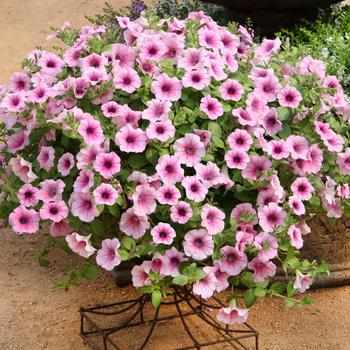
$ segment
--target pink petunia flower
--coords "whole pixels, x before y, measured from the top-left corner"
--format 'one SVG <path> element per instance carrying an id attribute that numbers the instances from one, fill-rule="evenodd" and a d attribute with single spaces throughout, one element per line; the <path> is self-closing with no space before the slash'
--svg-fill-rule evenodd
<path id="1" fill-rule="evenodd" d="M 101 183 L 93 192 L 93 194 L 96 204 L 98 205 L 102 204 L 109 205 L 114 205 L 119 194 L 119 191 L 118 191 L 110 184 Z"/>
<path id="2" fill-rule="evenodd" d="M 278 118 L 278 114 L 276 109 L 275 108 L 271 108 L 268 113 L 264 115 L 261 119 L 261 123 L 269 136 L 273 136 L 275 135 L 282 130 L 282 123 Z"/>
<path id="3" fill-rule="evenodd" d="M 241 230 L 239 230 L 236 235 L 236 241 L 235 248 L 237 252 L 241 255 L 242 255 L 245 253 L 245 249 L 248 244 L 252 244 L 254 240 L 254 234 L 250 232 Z M 248 226 L 245 227 L 248 228 Z"/>
<path id="4" fill-rule="evenodd" d="M 257 214 L 251 203 L 243 203 L 236 205 L 233 209 L 230 216 L 236 220 L 238 224 L 241 223 L 247 223 L 247 220 L 244 218 L 248 216 L 252 218 L 252 223 L 255 224 L 257 223 Z"/>
<path id="5" fill-rule="evenodd" d="M 156 61 L 160 61 L 160 60 L 165 53 L 166 49 L 160 37 L 161 36 L 154 35 L 156 36 L 151 38 L 153 39 L 144 40 L 140 46 L 140 58 L 142 59 Z"/>
<path id="6" fill-rule="evenodd" d="M 232 276 L 236 276 L 238 275 L 246 268 L 248 261 L 246 254 L 242 254 L 238 252 L 236 248 L 231 246 L 225 245 L 227 246 L 222 247 L 220 250 L 223 256 L 220 260 L 220 267 L 221 271 L 225 272 L 229 275 Z"/>
<path id="7" fill-rule="evenodd" d="M 114 239 L 104 239 L 101 244 L 101 248 L 97 252 L 96 259 L 96 263 L 100 266 L 109 271 L 110 271 L 121 263 L 121 259 L 119 255 L 119 251 L 118 250 L 120 246 L 120 241 L 116 238 L 112 238 Z"/>
<path id="8" fill-rule="evenodd" d="M 121 106 L 117 103 L 114 101 L 109 101 L 101 106 L 101 109 L 105 117 L 106 116 L 108 118 L 113 118 L 117 117 L 119 112 L 120 112 Z"/>
<path id="9" fill-rule="evenodd" d="M 68 153 L 63 154 L 61 157 L 58 161 L 57 167 L 57 171 L 63 176 L 68 176 L 72 168 L 74 167 L 75 163 L 74 157 L 73 154 L 66 152 Z"/>
<path id="10" fill-rule="evenodd" d="M 183 245 L 184 249 L 184 253 L 188 256 L 196 260 L 203 260 L 212 254 L 214 250 L 214 242 L 211 235 L 204 229 L 200 229 L 198 230 L 192 230 L 186 233 L 184 237 Z"/>
<path id="11" fill-rule="evenodd" d="M 260 259 L 257 257 L 252 260 L 252 261 L 248 263 L 248 268 L 254 271 L 253 278 L 255 282 L 260 283 L 264 281 L 266 277 L 271 277 L 275 275 L 276 273 L 276 265 L 270 261 L 269 262 L 265 262 Z"/>
<path id="12" fill-rule="evenodd" d="M 182 79 L 182 83 L 184 87 L 191 87 L 197 90 L 202 90 L 208 86 L 210 85 L 211 78 L 209 74 L 204 70 L 198 70 L 194 71 L 187 71 L 183 77 Z"/>
<path id="13" fill-rule="evenodd" d="M 201 226 L 207 229 L 208 233 L 212 235 L 214 235 L 223 231 L 225 224 L 224 225 L 225 214 L 224 212 L 217 208 L 208 204 L 205 204 L 202 208 L 201 217 L 202 221 L 201 222 Z"/>
<path id="14" fill-rule="evenodd" d="M 93 185 L 94 183 L 94 174 L 91 170 L 87 169 L 82 169 L 80 172 L 73 185 L 74 191 L 75 192 L 80 192 L 87 193 Z"/>
<path id="15" fill-rule="evenodd" d="M 259 224 L 263 230 L 267 232 L 271 232 L 279 226 L 283 226 L 284 224 L 284 220 L 286 216 L 286 212 L 280 207 L 275 203 L 272 202 L 265 206 L 264 207 L 259 209 L 258 214 L 259 220 Z"/>
<path id="16" fill-rule="evenodd" d="M 136 56 L 134 50 L 131 46 L 119 43 L 115 43 L 117 44 L 113 44 L 111 48 L 110 55 L 112 62 L 112 66 L 115 67 L 119 67 L 123 69 L 126 68 L 131 67 L 134 65 L 134 61 Z"/>
<path id="17" fill-rule="evenodd" d="M 272 165 L 271 161 L 267 158 L 263 156 L 251 156 L 249 162 L 246 167 L 242 170 L 242 174 L 243 178 L 249 179 L 258 180 L 262 179 L 266 173 L 267 170 L 271 168 Z"/>
<path id="18" fill-rule="evenodd" d="M 171 185 L 164 185 L 158 188 L 157 190 L 156 197 L 159 203 L 162 204 L 174 205 L 178 203 L 179 198 L 181 197 L 181 193 L 180 192 L 175 185 L 169 184 Z"/>
<path id="19" fill-rule="evenodd" d="M 267 143 L 266 148 L 266 152 L 274 159 L 279 160 L 288 158 L 290 154 L 288 147 L 285 141 L 281 139 L 282 140 L 272 140 Z"/>
<path id="20" fill-rule="evenodd" d="M 59 222 L 66 218 L 67 218 L 69 211 L 67 206 L 64 201 L 57 201 L 59 202 L 54 202 L 44 203 L 42 207 L 39 212 L 40 216 L 42 220 L 50 220 L 55 222 Z"/>
<path id="21" fill-rule="evenodd" d="M 199 136 L 192 134 L 186 134 L 185 137 L 177 139 L 174 144 L 173 148 L 175 152 L 175 155 L 179 160 L 181 164 L 184 164 L 189 167 L 192 167 L 199 163 L 201 159 L 205 154 L 205 146 L 200 140 Z"/>
<path id="22" fill-rule="evenodd" d="M 168 119 L 168 115 L 171 109 L 171 105 L 172 105 L 170 101 L 160 100 L 154 99 L 147 102 L 147 107 L 142 113 L 142 118 L 150 121 L 151 122 L 155 122 L 164 120 Z"/>
<path id="23" fill-rule="evenodd" d="M 302 96 L 298 90 L 294 87 L 288 85 L 281 89 L 277 95 L 278 100 L 281 106 L 285 107 L 296 108 L 298 107 L 302 99 Z"/>
<path id="24" fill-rule="evenodd" d="M 19 73 L 17 72 L 12 75 L 9 80 L 9 87 L 12 91 L 16 92 L 21 91 L 25 91 L 29 90 L 29 86 L 31 81 L 30 77 L 26 74 L 24 73 Z"/>
<path id="25" fill-rule="evenodd" d="M 291 189 L 293 193 L 294 196 L 304 201 L 306 201 L 310 200 L 314 191 L 314 188 L 306 177 L 298 177 L 291 185 Z"/>
<path id="26" fill-rule="evenodd" d="M 247 321 L 249 309 L 240 309 L 234 306 L 232 306 L 225 308 L 221 308 L 219 312 L 216 317 L 218 321 L 222 322 L 228 325 L 245 323 Z"/>
<path id="27" fill-rule="evenodd" d="M 206 62 L 206 50 L 202 48 L 188 48 L 183 51 L 183 55 L 180 58 L 178 62 L 179 67 L 183 68 L 189 71 L 191 70 L 198 69 L 202 69 L 204 66 Z"/>
<path id="28" fill-rule="evenodd" d="M 337 157 L 337 163 L 339 167 L 340 174 L 345 175 L 350 175 L 350 148 L 347 148 L 344 153 L 339 153 Z"/>
<path id="29" fill-rule="evenodd" d="M 254 241 L 254 245 L 258 250 L 259 248 L 259 252 L 257 256 L 260 260 L 266 262 L 270 260 L 275 258 L 278 254 L 278 243 L 276 238 L 272 235 L 265 232 L 261 232 L 255 237 Z"/>
<path id="30" fill-rule="evenodd" d="M 253 92 L 252 92 L 247 95 L 246 104 L 246 111 L 257 118 L 262 115 L 265 115 L 268 111 L 267 102 L 261 97 L 255 93 Z"/>
<path id="31" fill-rule="evenodd" d="M 175 247 L 171 247 L 173 248 L 166 250 L 164 255 L 163 258 L 163 264 L 160 270 L 161 275 L 176 277 L 180 274 L 179 266 L 180 268 L 180 263 L 185 260 L 184 255 L 183 253 L 178 251 Z"/>
<path id="32" fill-rule="evenodd" d="M 107 58 L 103 56 L 94 53 L 91 54 L 81 59 L 80 60 L 79 64 L 82 71 L 86 71 L 89 68 L 94 68 L 102 71 L 105 72 L 105 67 L 107 64 Z"/>
<path id="33" fill-rule="evenodd" d="M 203 269 L 206 275 L 201 279 L 197 281 L 193 284 L 192 291 L 195 294 L 201 296 L 201 298 L 206 299 L 206 300 L 212 297 L 216 288 L 217 284 L 217 280 L 214 271 L 213 267 L 209 266 L 205 266 Z"/>
<path id="34" fill-rule="evenodd" d="M 228 79 L 219 87 L 219 91 L 221 95 L 221 96 L 224 100 L 239 101 L 241 98 L 244 92 L 244 90 L 242 86 L 237 80 L 233 79 Z"/>
<path id="35" fill-rule="evenodd" d="M 66 220 L 62 220 L 62 221 L 55 223 L 57 222 L 52 222 L 51 226 L 50 227 L 50 235 L 53 237 L 65 237 L 70 234 L 73 230 L 67 222 Z"/>
<path id="36" fill-rule="evenodd" d="M 126 235 L 131 236 L 136 239 L 138 239 L 142 237 L 146 232 L 149 229 L 150 225 L 148 219 L 146 215 L 142 216 L 136 215 L 134 211 L 134 208 L 128 208 L 121 216 L 119 226 L 120 230 L 126 234 Z"/>
<path id="37" fill-rule="evenodd" d="M 77 129 L 78 133 L 83 137 L 84 141 L 87 145 L 97 144 L 101 144 L 104 140 L 103 132 L 99 121 L 95 120 L 91 116 L 80 121 L 80 124 Z"/>
<path id="38" fill-rule="evenodd" d="M 327 138 L 323 138 L 323 141 L 325 145 L 330 152 L 333 152 L 338 153 L 342 151 L 344 143 L 344 141 L 343 137 L 339 134 L 335 133 L 334 131 L 330 130 L 330 134 Z"/>
<path id="39" fill-rule="evenodd" d="M 114 77 L 113 81 L 114 85 L 117 89 L 120 89 L 130 94 L 137 90 L 141 85 L 141 81 L 139 76 L 137 72 L 132 68 L 126 68 L 124 69 L 119 69 L 114 73 Z"/>
<path id="40" fill-rule="evenodd" d="M 170 212 L 170 217 L 172 221 L 176 223 L 183 224 L 187 223 L 192 216 L 193 212 L 191 206 L 187 203 L 183 201 L 181 201 L 171 207 Z"/>
<path id="41" fill-rule="evenodd" d="M 149 261 L 145 261 L 140 265 L 135 265 L 132 270 L 131 272 L 133 285 L 135 288 L 139 288 L 149 284 L 151 284 L 150 272 L 151 268 L 151 262 Z"/>
<path id="42" fill-rule="evenodd" d="M 181 183 L 182 185 L 185 189 L 187 198 L 194 201 L 195 202 L 201 202 L 205 199 L 206 195 L 208 192 L 208 188 L 201 183 L 202 182 L 198 180 L 196 176 L 188 176 L 183 179 Z"/>
<path id="43" fill-rule="evenodd" d="M 94 164 L 94 168 L 102 177 L 106 179 L 110 179 L 116 174 L 119 172 L 121 168 L 120 163 L 120 159 L 118 155 L 114 152 L 110 152 L 108 153 L 99 153 L 96 157 Z"/>
<path id="44" fill-rule="evenodd" d="M 25 95 L 22 90 L 18 92 L 6 94 L 2 100 L 0 106 L 5 109 L 6 109 L 10 112 L 17 113 L 23 112 L 25 110 L 26 106 L 26 102 Z"/>
<path id="45" fill-rule="evenodd" d="M 119 147 L 121 151 L 128 153 L 141 153 L 145 150 L 146 146 L 146 136 L 143 130 L 138 128 L 134 128 L 128 124 L 122 128 L 118 131 L 115 137 L 115 142 Z"/>
<path id="46" fill-rule="evenodd" d="M 8 137 L 7 143 L 8 151 L 13 154 L 14 154 L 19 151 L 22 150 L 29 145 L 29 132 L 27 131 L 20 131 Z"/>
<path id="47" fill-rule="evenodd" d="M 313 280 L 309 275 L 300 273 L 302 272 L 297 271 L 296 274 L 296 278 L 293 287 L 299 291 L 300 293 L 304 293 L 305 291 L 309 289 L 313 282 Z"/>
<path id="48" fill-rule="evenodd" d="M 218 32 L 205 28 L 201 28 L 198 33 L 200 46 L 205 47 L 211 49 L 218 49 L 222 47 L 223 46 Z"/>
<path id="49" fill-rule="evenodd" d="M 250 135 L 246 130 L 238 129 L 237 129 L 229 135 L 227 139 L 228 144 L 231 149 L 244 151 L 248 151 L 253 143 L 252 137 Z"/>
<path id="50" fill-rule="evenodd" d="M 303 240 L 301 231 L 297 226 L 293 225 L 291 225 L 288 230 L 287 233 L 290 239 L 291 246 L 296 247 L 294 248 L 301 249 L 303 246 Z"/>
<path id="51" fill-rule="evenodd" d="M 12 228 L 15 232 L 19 234 L 28 233 L 36 233 L 39 229 L 39 224 L 40 218 L 37 212 L 33 209 L 28 210 L 23 206 L 21 205 L 14 210 L 9 216 L 9 222 Z"/>
<path id="52" fill-rule="evenodd" d="M 268 76 L 257 79 L 254 82 L 255 92 L 265 100 L 268 102 L 272 102 L 276 100 L 276 96 L 279 89 L 280 89 L 280 85 L 279 81 L 277 77 L 273 75 L 268 75 Z"/>
<path id="53" fill-rule="evenodd" d="M 170 120 L 163 120 L 165 121 L 160 121 L 152 123 L 152 121 L 149 125 L 146 130 L 146 134 L 149 139 L 157 139 L 162 142 L 164 142 L 170 139 L 170 138 L 174 137 L 176 129 L 175 128 Z"/>
<path id="54" fill-rule="evenodd" d="M 74 192 L 71 196 L 69 202 L 70 202 L 71 210 L 73 216 L 78 217 L 81 221 L 86 222 L 92 222 L 99 214 L 98 208 L 97 208 L 96 204 L 90 194 L 86 193 L 78 192 Z"/>
<path id="55" fill-rule="evenodd" d="M 78 234 L 76 231 L 65 237 L 66 242 L 67 242 L 69 247 L 72 251 L 85 258 L 87 258 L 94 254 L 96 250 L 91 244 L 90 239 L 91 235 L 87 236 L 83 236 Z"/>
<path id="56" fill-rule="evenodd" d="M 57 202 L 62 200 L 62 194 L 64 190 L 65 186 L 65 184 L 61 179 L 57 180 L 47 179 L 49 180 L 45 180 L 40 183 L 40 188 L 38 192 L 38 198 L 45 203 L 52 202 Z"/>
<path id="57" fill-rule="evenodd" d="M 138 185 L 135 189 L 134 193 L 132 195 L 132 199 L 134 204 L 133 209 L 134 207 L 134 213 L 139 216 L 144 216 L 153 213 L 156 209 L 157 204 L 156 201 L 156 190 L 150 186 L 148 185 Z"/>
<path id="58" fill-rule="evenodd" d="M 53 53 L 46 52 L 39 58 L 38 63 L 39 67 L 41 67 L 41 72 L 45 74 L 55 76 L 61 71 L 64 64 L 63 60 Z"/>
<path id="59" fill-rule="evenodd" d="M 239 108 L 237 108 L 232 111 L 232 115 L 238 118 L 239 125 L 240 124 L 244 126 L 256 126 L 258 122 L 258 120 L 256 116 L 245 109 Z"/>
<path id="60" fill-rule="evenodd" d="M 215 98 L 208 96 L 206 96 L 201 99 L 200 108 L 200 110 L 207 115 L 209 119 L 214 120 L 223 115 L 223 108 L 220 102 Z"/>
<path id="61" fill-rule="evenodd" d="M 154 243 L 156 244 L 160 244 L 171 245 L 176 235 L 175 231 L 169 224 L 160 222 L 156 226 L 152 228 L 151 233 L 152 238 Z"/>
<path id="62" fill-rule="evenodd" d="M 168 155 L 162 155 L 158 160 L 158 164 L 156 165 L 156 169 L 157 173 L 160 177 L 164 183 L 170 184 L 174 184 L 181 181 L 184 177 L 184 171 L 181 167 L 181 163 L 180 159 L 176 156 Z"/>
<path id="63" fill-rule="evenodd" d="M 245 152 L 239 149 L 229 150 L 225 155 L 225 160 L 228 168 L 233 169 L 245 169 L 250 161 L 249 155 Z"/>
<path id="64" fill-rule="evenodd" d="M 26 207 L 36 206 L 37 205 L 39 201 L 38 196 L 38 189 L 30 184 L 26 184 L 21 187 L 17 193 L 17 196 L 19 200 L 20 204 Z"/>
<path id="65" fill-rule="evenodd" d="M 292 136 L 289 136 L 286 142 L 287 142 L 287 147 L 289 148 L 290 154 L 293 159 L 301 159 L 306 160 L 308 159 L 309 151 L 309 147 L 308 142 L 305 137 L 294 135 L 290 135 Z"/>
<path id="66" fill-rule="evenodd" d="M 91 165 L 93 164 L 96 158 L 97 154 L 98 154 L 104 151 L 99 145 L 91 144 L 93 145 L 88 145 L 87 147 L 83 148 L 78 152 L 76 156 L 77 162 L 77 169 L 81 169 L 86 166 Z"/>
<path id="67" fill-rule="evenodd" d="M 263 207 L 263 206 L 267 205 L 272 202 L 277 203 L 281 202 L 280 201 L 280 199 L 274 188 L 270 187 L 266 188 L 263 188 L 265 189 L 259 191 L 256 202 L 259 207 Z"/>
<path id="68" fill-rule="evenodd" d="M 172 101 L 176 101 L 181 98 L 182 90 L 182 83 L 175 77 L 171 78 L 166 74 L 162 72 L 151 85 L 151 91 L 155 94 L 156 99 L 161 100 Z"/>
<path id="69" fill-rule="evenodd" d="M 298 216 L 306 214 L 305 213 L 305 207 L 301 199 L 295 196 L 291 196 L 288 201 L 288 203 L 291 209 L 293 210 L 294 214 L 298 215 Z"/>
<path id="70" fill-rule="evenodd" d="M 215 186 L 221 183 L 222 179 L 222 175 L 218 166 L 213 162 L 210 161 L 206 164 L 198 163 L 198 164 L 194 166 L 196 173 L 196 177 L 207 187 Z"/>
<path id="71" fill-rule="evenodd" d="M 48 172 L 53 166 L 54 164 L 55 154 L 55 150 L 54 148 L 50 146 L 51 147 L 42 146 L 40 149 L 39 155 L 37 156 L 37 160 L 41 168 Z"/>

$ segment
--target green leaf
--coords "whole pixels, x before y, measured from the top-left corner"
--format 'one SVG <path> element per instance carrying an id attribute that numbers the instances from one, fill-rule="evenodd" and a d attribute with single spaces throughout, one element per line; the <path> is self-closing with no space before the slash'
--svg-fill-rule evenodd
<path id="1" fill-rule="evenodd" d="M 123 249 L 119 249 L 119 251 L 118 249 L 119 255 L 122 261 L 125 261 L 129 260 L 129 253 L 127 251 Z"/>
<path id="2" fill-rule="evenodd" d="M 95 265 L 89 264 L 84 267 L 82 274 L 83 277 L 91 281 L 96 280 L 98 276 L 98 269 Z"/>
<path id="3" fill-rule="evenodd" d="M 113 215 L 113 216 L 118 218 L 120 215 L 120 209 L 118 204 L 117 203 L 112 206 L 108 206 L 108 210 L 111 215 Z"/>
<path id="4" fill-rule="evenodd" d="M 284 124 L 283 127 L 282 131 L 279 132 L 279 136 L 282 138 L 286 138 L 290 136 L 292 133 L 290 126 L 288 124 Z"/>
<path id="5" fill-rule="evenodd" d="M 254 293 L 256 297 L 264 297 L 266 295 L 266 291 L 264 287 L 260 286 L 259 286 L 255 288 Z"/>
<path id="6" fill-rule="evenodd" d="M 148 164 L 148 159 L 142 154 L 132 154 L 127 161 L 127 164 L 130 165 L 131 168 L 136 169 L 140 169 L 144 167 L 144 166 Z"/>
<path id="7" fill-rule="evenodd" d="M 44 267 L 48 267 L 50 265 L 50 261 L 44 258 L 42 254 L 38 253 L 37 256 L 37 260 L 40 265 L 40 266 Z"/>
<path id="8" fill-rule="evenodd" d="M 105 230 L 104 231 L 104 226 L 102 221 L 98 219 L 95 219 L 90 225 L 93 233 L 97 235 L 98 236 L 100 236 L 104 234 Z"/>
<path id="9" fill-rule="evenodd" d="M 212 137 L 222 138 L 222 131 L 220 125 L 216 122 L 210 121 L 208 125 L 208 130 L 212 133 Z"/>
<path id="10" fill-rule="evenodd" d="M 294 288 L 293 283 L 294 282 L 290 281 L 287 286 L 287 293 L 288 297 L 292 297 L 295 293 L 296 290 Z"/>
<path id="11" fill-rule="evenodd" d="M 183 286 L 187 284 L 188 282 L 188 277 L 184 275 L 181 275 L 181 274 L 177 276 L 173 279 L 172 283 L 174 284 Z"/>
<path id="12" fill-rule="evenodd" d="M 136 243 L 133 238 L 129 237 L 125 237 L 122 239 L 121 246 L 127 250 L 129 250 L 129 251 L 133 249 L 134 247 L 135 249 Z"/>
<path id="13" fill-rule="evenodd" d="M 288 120 L 290 117 L 290 112 L 289 108 L 280 106 L 280 107 L 277 108 L 279 120 L 284 121 Z"/>
<path id="14" fill-rule="evenodd" d="M 272 284 L 270 288 L 269 287 L 270 292 L 278 294 L 281 294 L 285 292 L 286 288 L 286 287 L 285 283 L 281 282 L 276 282 Z"/>
<path id="15" fill-rule="evenodd" d="M 154 290 L 152 293 L 151 297 L 153 306 L 156 308 L 158 308 L 160 306 L 162 297 L 162 294 L 160 290 Z"/>
<path id="16" fill-rule="evenodd" d="M 319 208 L 321 204 L 321 201 L 319 197 L 315 195 L 313 195 L 311 199 L 309 201 L 310 205 L 315 208 Z"/>
<path id="17" fill-rule="evenodd" d="M 199 269 L 196 269 L 198 270 L 192 272 L 188 274 L 185 275 L 190 279 L 190 280 L 195 281 L 203 279 L 206 275 L 206 274 L 203 270 Z"/>
<path id="18" fill-rule="evenodd" d="M 243 273 L 240 279 L 240 282 L 247 287 L 250 288 L 255 286 L 255 282 L 253 278 L 253 274 L 250 272 L 243 272 Z"/>
<path id="19" fill-rule="evenodd" d="M 256 296 L 253 289 L 248 289 L 244 294 L 244 300 L 246 307 L 250 308 L 251 307 L 253 306 L 256 300 Z"/>

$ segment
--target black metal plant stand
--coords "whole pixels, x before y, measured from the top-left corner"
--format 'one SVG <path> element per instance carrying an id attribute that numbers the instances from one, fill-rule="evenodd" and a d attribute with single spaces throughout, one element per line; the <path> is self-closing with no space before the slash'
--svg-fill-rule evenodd
<path id="1" fill-rule="evenodd" d="M 164 350 L 165 348 L 162 343 L 158 345 L 153 342 L 153 338 L 157 338 L 160 342 L 169 336 L 174 335 L 177 343 L 185 340 L 177 325 L 173 334 L 168 328 L 176 320 L 181 325 L 187 336 L 187 345 L 174 348 L 170 350 L 211 349 L 219 349 L 258 350 L 258 332 L 246 323 L 240 325 L 230 326 L 219 323 L 215 317 L 217 311 L 225 305 L 220 299 L 213 297 L 210 302 L 206 302 L 183 288 L 174 288 L 173 294 L 166 300 L 162 302 L 160 307 L 155 310 L 151 305 L 149 295 L 142 295 L 137 298 L 106 305 L 102 305 L 80 309 L 81 321 L 80 335 L 93 350 L 143 350 L 148 348 L 154 350 Z M 146 337 L 132 345 L 137 336 L 146 330 Z M 167 326 L 166 330 L 159 334 L 159 329 L 162 324 Z M 193 321 L 196 317 L 196 327 Z M 158 334 L 154 335 L 158 329 Z M 165 312 L 164 316 L 161 311 Z"/>

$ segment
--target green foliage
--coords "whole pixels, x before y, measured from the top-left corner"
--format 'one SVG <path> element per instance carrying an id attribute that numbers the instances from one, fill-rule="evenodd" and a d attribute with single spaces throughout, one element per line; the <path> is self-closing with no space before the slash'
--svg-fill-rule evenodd
<path id="1" fill-rule="evenodd" d="M 345 90 L 350 91 L 350 48 L 349 44 L 350 18 L 350 6 L 334 5 L 330 9 L 322 11 L 317 21 L 303 21 L 302 24 L 296 26 L 292 29 L 283 30 L 276 35 L 286 40 L 288 37 L 292 46 L 298 48 L 301 55 L 305 56 L 309 54 L 315 58 L 320 59 L 326 62 L 328 74 L 337 75 Z"/>

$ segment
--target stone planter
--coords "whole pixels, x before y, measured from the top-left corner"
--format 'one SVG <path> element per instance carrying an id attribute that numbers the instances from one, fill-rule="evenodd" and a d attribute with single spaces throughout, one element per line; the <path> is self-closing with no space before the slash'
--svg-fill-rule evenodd
<path id="1" fill-rule="evenodd" d="M 325 261 L 330 265 L 331 274 L 322 278 L 315 282 L 313 287 L 315 288 L 339 286 L 341 285 L 350 284 L 350 218 L 344 217 L 338 220 L 335 225 L 330 224 L 324 216 L 316 216 L 309 220 L 308 223 L 311 229 L 311 233 L 305 237 L 304 247 L 301 252 L 302 256 L 310 260 Z"/>
<path id="2" fill-rule="evenodd" d="M 224 6 L 229 10 L 229 17 L 233 20 L 243 24 L 250 18 L 252 20 L 254 27 L 260 31 L 264 35 L 270 35 L 282 28 L 291 26 L 302 18 L 313 18 L 317 16 L 318 8 L 322 8 L 341 1 L 337 0 L 248 0 L 202 0 L 202 2 L 208 3 L 208 2 Z"/>

